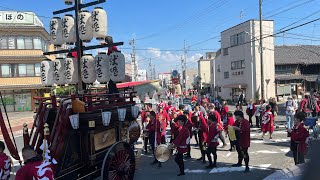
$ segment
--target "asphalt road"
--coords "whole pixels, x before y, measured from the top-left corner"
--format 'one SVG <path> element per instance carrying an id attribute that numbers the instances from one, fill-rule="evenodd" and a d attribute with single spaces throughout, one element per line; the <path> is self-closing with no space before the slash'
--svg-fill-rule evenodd
<path id="1" fill-rule="evenodd" d="M 200 157 L 200 150 L 195 144 L 194 138 L 191 142 L 192 146 L 192 158 L 185 161 L 186 176 L 181 177 L 177 177 L 178 167 L 174 161 L 174 156 L 172 156 L 168 162 L 164 163 L 160 169 L 157 165 L 149 165 L 153 160 L 153 154 L 141 154 L 141 156 L 137 157 L 137 168 L 135 178 L 137 180 L 143 180 L 147 179 L 158 180 L 184 179 L 191 180 L 195 179 L 198 180 L 214 179 L 233 180 L 260 180 L 278 170 L 293 166 L 293 159 L 289 150 L 289 140 L 286 136 L 286 132 L 283 126 L 286 117 L 280 115 L 276 117 L 276 123 L 280 125 L 280 129 L 277 129 L 274 134 L 274 138 L 272 141 L 268 140 L 261 140 L 261 134 L 258 129 L 252 127 L 251 134 L 251 146 L 249 150 L 251 171 L 247 174 L 243 174 L 244 167 L 236 168 L 231 168 L 231 164 L 237 163 L 237 152 L 228 152 L 229 146 L 223 149 L 218 147 L 218 167 L 214 169 L 205 169 L 205 164 L 195 160 Z M 19 151 L 21 151 L 23 144 L 23 140 L 22 136 L 17 136 L 16 140 Z M 15 172 L 20 168 L 19 164 L 16 160 L 14 163 L 14 169 L 12 177 L 13 179 Z M 138 143 L 137 148 L 141 149 L 142 145 Z M 234 110 L 233 106 L 229 109 Z"/>

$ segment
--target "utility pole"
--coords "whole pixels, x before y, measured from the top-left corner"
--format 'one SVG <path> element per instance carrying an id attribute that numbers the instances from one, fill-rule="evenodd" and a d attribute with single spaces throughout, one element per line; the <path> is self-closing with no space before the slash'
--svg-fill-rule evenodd
<path id="1" fill-rule="evenodd" d="M 263 42 L 262 31 L 263 33 L 262 26 L 263 28 L 262 23 L 262 0 L 259 0 L 259 9 L 260 25 L 260 46 L 259 48 L 260 52 L 261 74 L 261 98 L 264 99 L 265 99 L 264 92 L 264 71 L 263 54 Z"/>
<path id="2" fill-rule="evenodd" d="M 132 52 L 131 57 L 132 59 L 133 73 L 132 81 L 137 81 L 137 64 L 136 59 L 135 44 L 135 39 L 133 38 L 129 43 L 130 46 L 131 44 L 132 48 Z"/>
<path id="3" fill-rule="evenodd" d="M 154 80 L 157 79 L 156 76 L 156 71 L 155 66 L 154 64 L 153 71 L 154 79 L 153 77 Z"/>
<path id="4" fill-rule="evenodd" d="M 149 74 L 150 72 L 149 76 L 149 80 L 152 80 L 152 76 L 153 78 L 152 73 L 152 66 L 151 59 L 150 57 L 149 66 Z"/>
<path id="5" fill-rule="evenodd" d="M 187 54 L 186 41 L 184 41 L 184 46 L 183 51 L 184 53 L 181 60 L 182 60 L 181 62 L 182 64 L 181 63 L 182 67 L 182 79 L 183 89 L 186 90 L 186 68 Z"/>

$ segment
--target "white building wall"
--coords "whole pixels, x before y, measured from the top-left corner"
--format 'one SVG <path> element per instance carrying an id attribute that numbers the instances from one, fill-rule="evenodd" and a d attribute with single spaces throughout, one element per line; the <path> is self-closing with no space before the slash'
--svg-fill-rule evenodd
<path id="1" fill-rule="evenodd" d="M 215 84 L 222 89 L 218 94 L 222 99 L 234 99 L 237 97 L 232 95 L 232 88 L 245 88 L 245 92 L 247 99 L 255 98 L 256 92 L 261 92 L 260 85 L 260 66 L 259 41 L 253 41 L 253 39 L 259 38 L 259 21 L 250 20 L 226 30 L 221 33 L 221 54 L 217 56 L 215 62 L 211 63 L 211 67 L 216 71 L 211 73 L 211 76 L 215 76 L 215 79 L 210 82 Z M 274 38 L 271 37 L 263 39 L 264 54 L 263 52 L 264 64 L 264 69 L 265 79 L 271 79 L 268 87 L 265 82 L 265 92 L 267 92 L 269 97 L 275 97 L 274 70 Z M 230 41 L 231 36 L 241 33 L 245 31 L 243 44 L 232 47 Z M 273 34 L 273 21 L 263 21 L 264 29 L 264 34 Z M 244 60 L 245 64 L 244 68 L 231 70 L 231 62 Z M 229 72 L 229 78 L 224 77 L 225 72 Z M 228 54 L 223 54 L 226 47 L 228 50 Z M 220 72 L 217 71 L 220 65 Z M 238 75 L 233 75 L 235 73 Z"/>

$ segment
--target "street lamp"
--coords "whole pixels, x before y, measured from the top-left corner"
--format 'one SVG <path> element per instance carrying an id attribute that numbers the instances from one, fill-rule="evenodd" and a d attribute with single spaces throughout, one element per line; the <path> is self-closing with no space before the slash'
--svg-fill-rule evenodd
<path id="1" fill-rule="evenodd" d="M 261 76 L 261 98 L 264 99 L 264 71 L 263 66 L 264 68 L 263 63 L 263 48 L 260 40 L 259 39 L 248 32 L 245 31 L 245 34 L 247 34 L 252 37 L 256 40 L 258 41 L 259 45 L 260 61 L 261 67 L 260 65 L 261 72 L 260 70 Z M 252 86 L 253 84 L 253 58 L 251 63 L 252 67 L 251 65 L 252 74 Z M 253 92 L 253 87 L 252 90 Z"/>

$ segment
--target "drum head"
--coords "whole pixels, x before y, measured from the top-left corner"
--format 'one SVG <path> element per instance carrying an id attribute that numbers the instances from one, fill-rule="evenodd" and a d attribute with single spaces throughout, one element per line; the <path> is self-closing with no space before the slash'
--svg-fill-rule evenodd
<path id="1" fill-rule="evenodd" d="M 158 146 L 157 147 L 155 151 L 155 158 L 160 162 L 166 162 L 168 159 L 169 161 L 169 159 L 171 155 L 171 150 L 168 145 L 164 144 L 162 144 Z"/>

